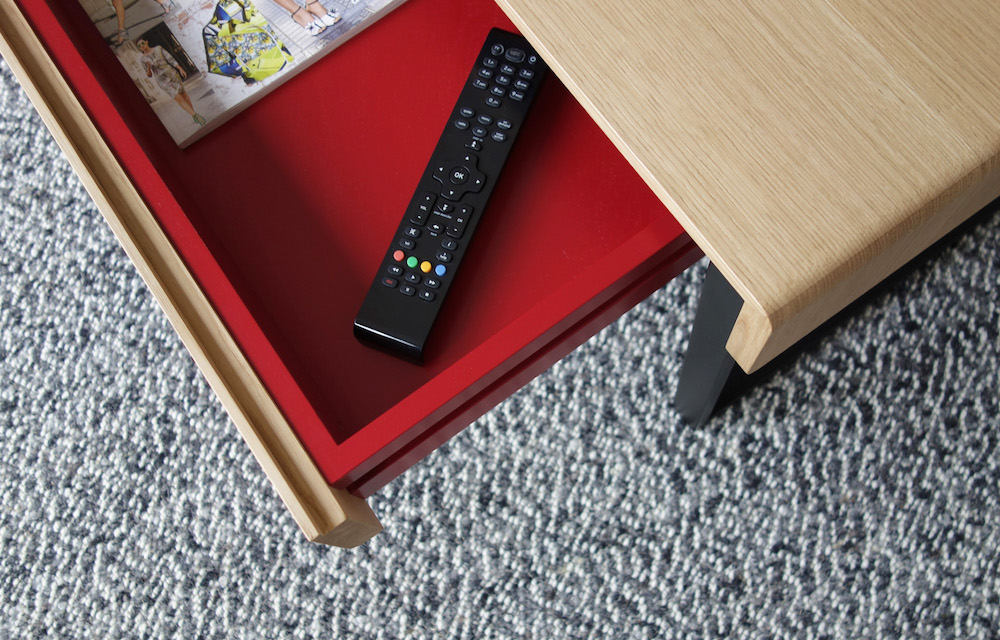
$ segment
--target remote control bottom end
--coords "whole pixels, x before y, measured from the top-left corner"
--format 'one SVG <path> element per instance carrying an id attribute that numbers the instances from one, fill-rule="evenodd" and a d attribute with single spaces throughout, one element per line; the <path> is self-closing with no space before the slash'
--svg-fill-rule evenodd
<path id="1" fill-rule="evenodd" d="M 423 351 L 422 347 L 365 324 L 355 321 L 354 326 L 354 334 L 357 339 L 364 344 L 394 356 L 402 358 L 416 364 L 423 364 Z"/>

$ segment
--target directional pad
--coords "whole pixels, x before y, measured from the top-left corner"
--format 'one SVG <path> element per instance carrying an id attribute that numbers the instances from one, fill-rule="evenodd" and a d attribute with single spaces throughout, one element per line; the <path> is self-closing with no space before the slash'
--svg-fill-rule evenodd
<path id="1" fill-rule="evenodd" d="M 453 168 L 449 176 L 450 182 L 455 185 L 461 185 L 468 181 L 469 177 L 469 169 L 463 166 L 464 167 L 457 167 Z"/>
<path id="2" fill-rule="evenodd" d="M 459 159 L 443 163 L 436 166 L 433 175 L 434 179 L 441 183 L 441 196 L 447 200 L 458 201 L 468 192 L 480 192 L 485 184 L 486 176 L 477 169 L 478 159 L 476 155 L 469 153 Z"/>

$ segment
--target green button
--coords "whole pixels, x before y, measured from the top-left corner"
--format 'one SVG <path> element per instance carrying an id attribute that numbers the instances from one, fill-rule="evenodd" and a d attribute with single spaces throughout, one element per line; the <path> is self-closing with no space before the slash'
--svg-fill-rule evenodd
<path id="1" fill-rule="evenodd" d="M 417 258 L 412 256 L 411 256 L 407 258 L 406 263 L 409 268 L 415 268 L 417 267 L 419 262 Z"/>

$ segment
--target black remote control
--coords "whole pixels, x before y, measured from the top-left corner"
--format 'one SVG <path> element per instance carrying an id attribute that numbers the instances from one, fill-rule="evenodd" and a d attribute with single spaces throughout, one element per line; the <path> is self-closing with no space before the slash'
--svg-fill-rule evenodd
<path id="1" fill-rule="evenodd" d="M 548 69 L 523 37 L 495 28 L 490 31 L 398 229 L 355 320 L 354 333 L 360 341 L 415 362 L 422 362 L 426 341 L 529 108 Z"/>

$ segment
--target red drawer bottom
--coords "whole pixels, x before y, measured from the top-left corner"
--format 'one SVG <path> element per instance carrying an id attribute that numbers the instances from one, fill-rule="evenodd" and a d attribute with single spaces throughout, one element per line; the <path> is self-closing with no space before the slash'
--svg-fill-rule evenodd
<path id="1" fill-rule="evenodd" d="M 489 27 L 513 27 L 490 0 L 411 0 L 187 150 L 177 149 L 75 1 L 24 4 L 24 12 L 111 148 L 329 483 L 363 496 L 370 494 L 690 264 L 700 255 L 676 221 L 553 74 L 548 78 L 509 161 L 433 335 L 426 364 L 418 367 L 360 345 L 352 336 L 352 320 Z"/>

